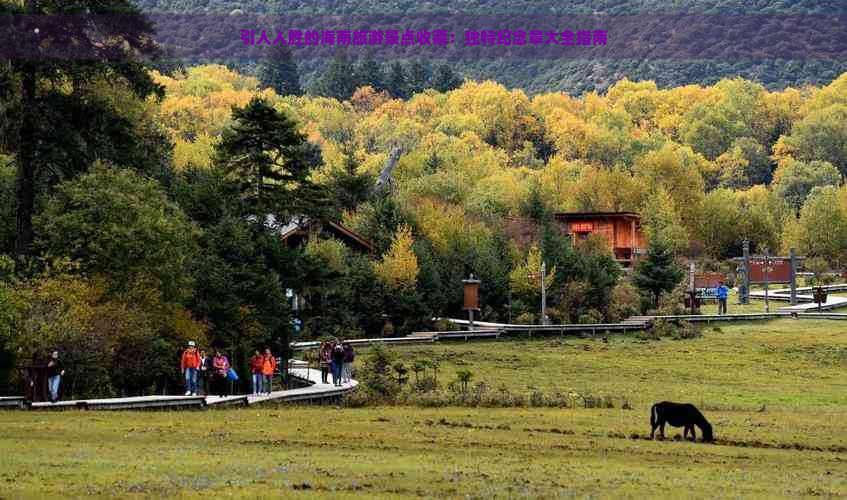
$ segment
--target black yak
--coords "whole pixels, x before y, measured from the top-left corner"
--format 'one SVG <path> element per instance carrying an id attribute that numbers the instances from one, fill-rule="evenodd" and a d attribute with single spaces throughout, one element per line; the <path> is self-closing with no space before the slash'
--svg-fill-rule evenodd
<path id="1" fill-rule="evenodd" d="M 714 440 L 712 426 L 695 406 L 689 403 L 676 403 L 664 401 L 653 405 L 651 408 L 651 415 L 650 419 L 651 427 L 651 438 L 653 438 L 657 428 L 659 428 L 661 437 L 664 438 L 664 428 L 666 423 L 674 427 L 684 427 L 683 436 L 685 439 L 690 431 L 693 440 L 696 440 L 696 435 L 694 429 L 695 425 L 700 428 L 704 442 L 710 442 Z"/>

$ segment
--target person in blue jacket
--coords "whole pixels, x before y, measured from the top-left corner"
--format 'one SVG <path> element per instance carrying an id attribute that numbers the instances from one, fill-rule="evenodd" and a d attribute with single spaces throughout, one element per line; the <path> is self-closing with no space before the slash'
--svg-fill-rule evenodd
<path id="1" fill-rule="evenodd" d="M 727 299 L 729 291 L 728 287 L 726 287 L 723 281 L 720 281 L 716 291 L 716 296 L 718 303 L 718 314 L 727 314 Z"/>

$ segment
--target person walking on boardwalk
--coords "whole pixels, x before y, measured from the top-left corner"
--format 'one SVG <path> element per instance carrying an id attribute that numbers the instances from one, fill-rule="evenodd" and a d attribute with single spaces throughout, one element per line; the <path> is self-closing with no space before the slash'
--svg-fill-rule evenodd
<path id="1" fill-rule="evenodd" d="M 329 384 L 328 377 L 331 361 L 331 348 L 329 342 L 325 341 L 321 345 L 319 352 L 319 362 L 321 370 L 322 380 L 322 384 Z"/>
<path id="2" fill-rule="evenodd" d="M 342 382 L 350 382 L 352 379 L 352 365 L 355 357 L 355 353 L 352 346 L 349 342 L 344 342 L 343 346 L 344 352 L 344 360 L 342 370 Z"/>
<path id="3" fill-rule="evenodd" d="M 272 379 L 277 366 L 276 358 L 273 356 L 269 348 L 266 348 L 263 355 L 261 372 L 263 377 L 263 389 L 266 394 L 270 395 L 272 391 Z"/>
<path id="4" fill-rule="evenodd" d="M 211 365 L 212 359 L 206 353 L 206 351 L 201 349 L 199 352 L 200 354 L 200 366 L 198 376 L 198 391 L 207 396 L 209 392 L 209 374 L 211 370 Z"/>
<path id="5" fill-rule="evenodd" d="M 58 400 L 59 387 L 61 378 L 65 373 L 65 371 L 60 360 L 58 351 L 53 351 L 51 357 L 47 363 L 46 370 L 50 400 L 52 403 L 56 403 Z"/>
<path id="6" fill-rule="evenodd" d="M 197 376 L 201 361 L 199 352 L 198 352 L 194 341 L 189 341 L 187 349 L 183 352 L 181 360 L 181 370 L 183 371 L 186 383 L 186 390 L 185 395 L 197 395 Z"/>
<path id="7" fill-rule="evenodd" d="M 331 357 L 331 367 L 333 382 L 335 386 L 341 386 L 342 382 L 342 372 L 345 356 L 344 348 L 340 342 L 335 342 L 332 350 Z"/>
<path id="8" fill-rule="evenodd" d="M 729 291 L 728 287 L 726 287 L 723 281 L 720 281 L 716 291 L 716 296 L 718 303 L 718 315 L 727 314 L 727 299 Z"/>
<path id="9" fill-rule="evenodd" d="M 262 384 L 263 382 L 262 367 L 264 359 L 257 349 L 250 360 L 250 365 L 252 374 L 253 394 L 257 395 L 263 392 Z"/>
<path id="10" fill-rule="evenodd" d="M 216 395 L 223 397 L 230 395 L 228 389 L 229 385 L 227 374 L 230 368 L 230 363 L 226 356 L 221 353 L 220 350 L 217 350 L 213 359 L 212 365 L 213 369 L 213 384 Z"/>

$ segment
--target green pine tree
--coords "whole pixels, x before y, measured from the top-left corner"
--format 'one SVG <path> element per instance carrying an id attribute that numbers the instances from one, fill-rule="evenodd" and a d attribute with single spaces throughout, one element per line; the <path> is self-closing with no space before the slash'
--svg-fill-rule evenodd
<path id="1" fill-rule="evenodd" d="M 453 72 L 452 68 L 448 64 L 444 63 L 437 68 L 435 76 L 431 87 L 440 92 L 447 92 L 460 87 L 463 83 L 461 78 Z"/>
<path id="2" fill-rule="evenodd" d="M 70 58 L 37 57 L 28 60 L 16 59 L 4 65 L 0 92 L 17 103 L 3 119 L 13 130 L 2 130 L 0 141 L 8 144 L 16 165 L 16 236 L 15 253 L 21 260 L 33 253 L 33 216 L 36 210 L 36 199 L 42 183 L 58 181 L 57 171 L 69 176 L 84 170 L 96 159 L 109 159 L 128 167 L 143 168 L 138 159 L 158 157 L 162 144 L 158 137 L 138 137 L 130 123 L 120 117 L 116 105 L 96 93 L 98 86 L 90 84 L 103 78 L 133 92 L 139 100 L 154 95 L 163 96 L 164 89 L 155 83 L 147 70 L 150 62 L 161 57 L 161 47 L 155 43 L 153 25 L 130 0 L 42 0 L 22 2 L 0 1 L 0 13 L 43 16 L 89 13 L 88 22 L 65 25 L 58 36 L 47 30 L 38 38 L 38 46 L 60 50 L 64 47 L 76 47 L 84 51 Z M 121 13 L 123 22 L 110 22 L 108 14 Z M 158 166 L 152 165 L 158 175 L 166 173 Z M 148 144 L 159 151 L 144 150 Z"/>
<path id="3" fill-rule="evenodd" d="M 346 153 L 344 161 L 344 168 L 334 170 L 329 174 L 328 187 L 332 194 L 332 199 L 334 203 L 336 213 L 339 217 L 343 211 L 355 209 L 358 205 L 369 198 L 375 182 L 373 176 L 368 173 L 358 173 L 359 162 L 354 159 L 353 153 Z"/>
<path id="4" fill-rule="evenodd" d="M 298 96 L 303 94 L 300 84 L 297 65 L 293 58 L 291 50 L 287 45 L 280 44 L 273 46 L 270 50 L 269 57 L 262 61 L 259 71 L 259 78 L 260 84 L 264 87 L 269 87 L 273 89 L 281 96 L 291 95 Z"/>
<path id="5" fill-rule="evenodd" d="M 671 292 L 683 278 L 683 271 L 675 264 L 672 252 L 662 243 L 658 239 L 650 242 L 648 249 L 647 258 L 639 263 L 633 276 L 633 281 L 638 288 L 650 293 L 653 299 L 654 307 L 658 307 L 661 292 Z"/>
<path id="6" fill-rule="evenodd" d="M 386 90 L 385 76 L 383 74 L 380 64 L 371 58 L 365 58 L 360 60 L 356 67 L 356 79 L 359 87 L 368 85 L 372 87 L 377 91 Z"/>
<path id="7" fill-rule="evenodd" d="M 341 101 L 349 99 L 359 85 L 356 75 L 354 64 L 348 57 L 344 50 L 339 50 L 336 55 L 327 67 L 316 86 L 316 93 L 322 96 L 335 98 Z"/>
<path id="8" fill-rule="evenodd" d="M 278 220 L 287 220 L 291 215 L 312 214 L 321 209 L 325 203 L 322 191 L 308 180 L 312 170 L 319 164 L 313 149 L 292 119 L 285 114 L 276 110 L 266 100 L 255 97 L 243 108 L 234 108 L 233 113 L 233 125 L 224 131 L 221 141 L 216 147 L 216 164 L 239 183 L 240 192 L 246 206 L 244 212 L 262 219 L 269 213 L 277 216 Z"/>
<path id="9" fill-rule="evenodd" d="M 390 68 L 387 83 L 387 90 L 393 97 L 401 99 L 406 99 L 409 94 L 408 82 L 402 64 L 398 61 L 394 61 Z"/>
<path id="10" fill-rule="evenodd" d="M 430 82 L 432 71 L 428 63 L 420 59 L 416 59 L 410 64 L 408 77 L 409 93 L 413 95 L 431 87 Z"/>

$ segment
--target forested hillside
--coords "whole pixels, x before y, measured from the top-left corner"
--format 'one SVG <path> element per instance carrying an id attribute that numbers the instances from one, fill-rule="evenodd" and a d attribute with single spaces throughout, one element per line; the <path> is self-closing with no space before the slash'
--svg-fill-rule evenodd
<path id="1" fill-rule="evenodd" d="M 577 95 L 590 90 L 603 90 L 622 78 L 636 80 L 653 79 L 661 88 L 695 83 L 710 85 L 725 77 L 742 77 L 761 82 L 766 88 L 779 89 L 792 85 L 813 84 L 827 84 L 847 69 L 847 61 L 807 59 L 788 61 L 745 59 L 728 57 L 717 60 L 668 59 L 594 59 L 518 60 L 487 59 L 452 61 L 452 67 L 464 77 L 477 80 L 493 79 L 511 88 L 521 88 L 530 93 L 558 90 Z M 423 2 L 332 1 L 328 0 L 314 2 L 269 0 L 136 0 L 146 12 L 159 13 L 228 14 L 232 13 L 257 14 L 291 13 L 313 14 L 420 13 L 443 12 L 493 14 L 561 13 L 623 15 L 688 13 L 713 15 L 750 14 L 820 14 L 831 15 L 845 12 L 847 4 L 836 0 L 771 1 L 717 0 L 570 0 L 566 2 L 481 0 L 462 2 L 429 1 Z M 325 62 L 318 60 L 304 60 L 299 63 L 303 82 L 308 89 L 325 66 Z M 233 67 L 251 73 L 256 71 L 256 64 L 250 61 L 233 59 L 229 64 Z M 696 27 L 691 27 L 693 37 L 698 38 Z"/>

